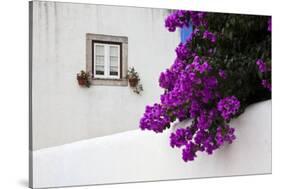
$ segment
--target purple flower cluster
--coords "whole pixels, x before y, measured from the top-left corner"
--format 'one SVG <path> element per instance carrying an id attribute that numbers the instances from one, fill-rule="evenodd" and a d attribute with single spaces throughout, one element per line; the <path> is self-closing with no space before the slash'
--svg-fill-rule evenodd
<path id="1" fill-rule="evenodd" d="M 270 91 L 271 91 L 272 86 L 271 88 L 271 82 L 269 80 L 263 79 L 262 82 L 262 86 Z"/>
<path id="2" fill-rule="evenodd" d="M 260 72 L 262 73 L 267 72 L 267 68 L 265 62 L 264 62 L 260 59 L 259 58 L 256 62 L 256 63 L 258 66 Z"/>
<path id="3" fill-rule="evenodd" d="M 211 41 L 213 43 L 215 43 L 217 39 L 216 37 L 217 36 L 212 33 L 213 32 L 206 31 L 204 31 L 203 35 L 203 39 L 207 39 Z"/>
<path id="4" fill-rule="evenodd" d="M 176 75 L 168 69 L 166 71 L 161 73 L 159 79 L 159 83 L 160 87 L 161 87 L 168 90 L 172 89 L 174 86 L 174 82 L 176 79 Z"/>
<path id="5" fill-rule="evenodd" d="M 204 102 L 207 103 L 213 99 L 214 94 L 213 89 L 217 87 L 217 80 L 214 76 L 209 76 L 207 73 L 212 70 L 211 66 L 209 65 L 207 61 L 202 60 L 197 56 L 195 56 L 191 64 L 186 64 L 180 69 L 182 69 L 177 75 L 177 79 L 173 76 L 177 73 L 172 74 L 174 70 L 167 71 L 160 75 L 160 86 L 164 86 L 165 89 L 169 89 L 165 93 L 161 95 L 161 103 L 165 105 L 166 107 L 171 108 L 182 106 L 186 104 L 194 101 L 201 95 Z M 165 80 L 168 80 L 174 83 L 173 85 Z M 196 89 L 199 87 L 201 90 Z"/>
<path id="6" fill-rule="evenodd" d="M 195 11 L 188 11 L 189 15 L 190 15 L 191 21 L 194 27 L 197 28 L 201 26 L 207 27 L 207 22 L 205 18 L 206 14 L 205 12 Z"/>
<path id="7" fill-rule="evenodd" d="M 171 122 L 170 118 L 167 113 L 167 109 L 165 109 L 162 105 L 158 104 L 154 104 L 153 106 L 146 106 L 146 109 L 144 114 L 140 121 L 140 128 L 143 130 L 147 129 L 148 130 L 152 130 L 157 133 L 162 132 L 163 132 L 163 130 L 170 126 L 170 122 Z"/>
<path id="8" fill-rule="evenodd" d="M 193 142 L 190 142 L 186 143 L 185 147 L 182 152 L 182 158 L 185 162 L 189 161 L 193 161 L 196 156 L 197 158 L 196 153 L 197 151 L 196 146 Z"/>
<path id="9" fill-rule="evenodd" d="M 234 129 L 229 129 L 225 126 L 222 130 L 214 124 L 221 115 L 227 121 L 236 114 L 240 106 L 240 103 L 235 96 L 225 98 L 220 100 L 220 94 L 216 91 L 219 84 L 217 78 L 214 73 L 225 79 L 226 75 L 222 69 L 215 72 L 211 65 L 205 59 L 190 54 L 188 58 L 194 57 L 192 62 L 188 64 L 181 61 L 179 56 L 172 67 L 161 74 L 159 80 L 160 86 L 166 90 L 161 96 L 161 105 L 167 109 L 172 110 L 169 115 L 161 110 L 161 116 L 157 118 L 153 115 L 155 114 L 151 108 L 147 109 L 140 123 L 141 127 L 149 130 L 153 130 L 157 132 L 161 132 L 169 125 L 166 121 L 170 120 L 172 123 L 172 117 L 176 117 L 180 121 L 189 117 L 194 120 L 193 125 L 178 129 L 170 135 L 170 143 L 171 147 L 175 147 L 182 148 L 182 157 L 185 162 L 194 160 L 198 151 L 205 152 L 209 154 L 212 154 L 214 150 L 219 148 L 225 141 L 230 142 L 235 139 L 234 133 Z M 157 120 L 158 125 L 151 121 L 151 117 L 154 119 L 160 119 L 166 116 L 171 116 L 164 121 L 164 122 Z M 217 127 L 217 133 L 211 133 L 210 130 L 213 130 L 213 127 Z M 215 104 L 214 108 L 209 107 L 210 102 Z"/>
<path id="10" fill-rule="evenodd" d="M 184 145 L 185 145 L 187 140 L 191 140 L 193 136 L 193 134 L 192 130 L 188 127 L 189 128 L 180 128 L 176 130 L 176 132 L 171 134 L 170 137 L 170 143 L 171 147 L 180 147 Z"/>
<path id="11" fill-rule="evenodd" d="M 271 71 L 270 67 L 269 69 L 268 67 L 264 61 L 260 59 L 259 58 L 256 62 L 257 65 L 260 73 L 262 73 L 262 77 L 266 77 L 267 74 L 266 73 Z M 262 86 L 270 91 L 271 91 L 271 80 L 269 79 L 262 79 L 261 84 Z"/>
<path id="12" fill-rule="evenodd" d="M 188 57 L 192 54 L 187 47 L 187 44 L 181 43 L 180 43 L 176 49 L 176 51 L 175 49 L 178 60 L 185 61 L 187 57 Z"/>
<path id="13" fill-rule="evenodd" d="M 228 78 L 227 77 L 226 73 L 225 72 L 225 71 L 220 69 L 219 72 L 219 76 L 224 79 Z"/>
<path id="14" fill-rule="evenodd" d="M 166 18 L 165 23 L 165 27 L 171 32 L 175 31 L 177 27 L 181 28 L 185 26 L 187 27 L 191 24 L 192 24 L 196 27 L 203 26 L 207 26 L 207 23 L 205 19 L 204 20 L 205 14 L 204 12 L 190 11 L 182 10 L 178 10 L 176 11 L 175 11 Z"/>
<path id="15" fill-rule="evenodd" d="M 234 96 L 229 96 L 231 97 L 226 97 L 222 99 L 218 102 L 217 108 L 219 112 L 220 112 L 222 117 L 226 120 L 228 120 L 234 116 L 238 111 L 240 107 L 240 101 Z"/>
<path id="16" fill-rule="evenodd" d="M 272 30 L 272 19 L 271 16 L 268 20 L 268 27 L 267 29 L 270 33 Z"/>
<path id="17" fill-rule="evenodd" d="M 197 157 L 196 153 L 199 151 L 201 152 L 205 151 L 208 154 L 213 154 L 214 150 L 218 149 L 226 143 L 227 143 L 231 144 L 236 137 L 234 136 L 235 129 L 228 126 L 229 125 L 217 126 L 216 131 L 216 133 L 211 134 L 210 130 L 203 129 L 199 129 L 196 125 L 197 124 L 194 124 L 189 127 L 185 128 L 180 128 L 170 135 L 170 143 L 171 147 L 175 147 L 183 149 L 182 150 L 182 157 L 185 162 L 191 161 L 195 159 Z"/>
<path id="18" fill-rule="evenodd" d="M 267 76 L 272 74 L 266 74 L 271 71 L 270 66 L 271 68 L 271 64 L 265 64 L 267 63 L 260 59 L 259 58 L 256 62 L 256 63 L 258 67 L 259 71 L 262 75 L 261 85 L 268 90 L 271 91 L 272 86 L 271 85 L 271 78 L 270 78 Z M 267 24 L 268 24 L 267 30 L 270 32 L 272 32 L 272 17 L 269 17 Z"/>
<path id="19" fill-rule="evenodd" d="M 188 28 L 189 24 L 189 19 L 188 12 L 183 10 L 178 10 L 176 11 L 172 14 L 167 17 L 165 21 L 165 27 L 167 27 L 169 31 L 173 32 L 174 31 L 176 30 L 176 27 L 180 27 L 187 26 Z"/>
<path id="20" fill-rule="evenodd" d="M 227 125 L 223 127 L 218 127 L 217 130 L 216 137 L 215 137 L 217 145 L 221 146 L 222 144 L 223 146 L 224 142 L 228 142 L 230 144 L 235 140 L 236 136 L 234 135 L 235 129 L 230 127 Z"/>
<path id="21" fill-rule="evenodd" d="M 205 152 L 211 154 L 226 142 L 230 143 L 235 139 L 234 130 L 225 124 L 239 111 L 240 103 L 235 96 L 228 97 L 221 99 L 221 95 L 219 91 L 220 81 L 226 79 L 227 75 L 225 71 L 212 66 L 207 58 L 201 55 L 199 56 L 200 53 L 191 51 L 192 38 L 195 38 L 208 41 L 211 45 L 215 45 L 217 39 L 216 35 L 207 29 L 207 23 L 204 18 L 206 14 L 201 12 L 185 11 L 178 10 L 166 18 L 165 25 L 169 31 L 175 31 L 176 27 L 183 27 L 192 24 L 194 28 L 193 29 L 192 37 L 184 43 L 180 43 L 175 51 L 177 56 L 171 67 L 160 74 L 159 81 L 159 85 L 165 90 L 160 99 L 161 103 L 151 106 L 147 106 L 144 114 L 140 121 L 140 129 L 152 130 L 157 133 L 161 132 L 170 126 L 176 119 L 180 121 L 189 118 L 193 120 L 191 125 L 187 125 L 186 128 L 179 128 L 170 135 L 170 144 L 172 148 L 176 147 L 182 149 L 182 159 L 186 162 L 194 160 L 197 156 L 197 152 Z M 210 48 L 207 52 L 210 53 L 214 49 Z"/>

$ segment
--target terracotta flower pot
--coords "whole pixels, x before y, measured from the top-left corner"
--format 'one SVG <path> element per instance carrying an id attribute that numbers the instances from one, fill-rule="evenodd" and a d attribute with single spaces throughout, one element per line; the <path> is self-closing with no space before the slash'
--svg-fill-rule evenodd
<path id="1" fill-rule="evenodd" d="M 80 85 L 81 86 L 85 86 L 87 81 L 85 80 L 87 79 L 81 78 L 77 78 L 79 86 Z"/>
<path id="2" fill-rule="evenodd" d="M 136 78 L 130 78 L 129 81 L 130 86 L 132 87 L 136 87 L 138 83 L 138 79 Z"/>

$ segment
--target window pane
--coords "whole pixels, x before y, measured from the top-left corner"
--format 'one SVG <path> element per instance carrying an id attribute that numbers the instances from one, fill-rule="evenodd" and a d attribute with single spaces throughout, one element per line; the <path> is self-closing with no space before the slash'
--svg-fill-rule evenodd
<path id="1" fill-rule="evenodd" d="M 110 75 L 113 76 L 118 76 L 118 71 L 110 71 Z"/>
<path id="2" fill-rule="evenodd" d="M 96 55 L 100 55 L 104 56 L 104 46 L 102 45 L 96 45 Z"/>
<path id="3" fill-rule="evenodd" d="M 104 56 L 96 55 L 96 60 L 95 69 L 96 75 L 104 75 Z"/>
<path id="4" fill-rule="evenodd" d="M 111 66 L 110 69 L 110 75 L 114 75 L 117 76 L 119 71 L 117 66 Z"/>
<path id="5" fill-rule="evenodd" d="M 104 56 L 98 55 L 96 57 L 96 64 L 99 65 L 104 65 Z"/>
<path id="6" fill-rule="evenodd" d="M 110 66 L 118 66 L 118 57 L 110 56 Z"/>
<path id="7" fill-rule="evenodd" d="M 104 66 L 96 66 L 96 75 L 104 75 Z"/>
<path id="8" fill-rule="evenodd" d="M 119 62 L 118 63 L 119 55 L 119 48 L 116 46 L 110 46 L 110 66 L 109 71 L 110 69 L 110 75 L 114 76 L 118 76 L 119 68 L 119 64 L 118 66 Z"/>
<path id="9" fill-rule="evenodd" d="M 119 70 L 118 69 L 119 65 L 118 64 L 118 57 L 112 56 L 110 56 L 110 75 L 114 75 L 114 76 L 118 75 Z"/>
<path id="10" fill-rule="evenodd" d="M 116 46 L 110 46 L 110 56 L 117 56 L 118 58 L 119 54 L 118 51 L 118 47 Z"/>
<path id="11" fill-rule="evenodd" d="M 105 59 L 104 52 L 105 54 L 105 49 L 104 45 L 102 45 L 96 44 L 95 47 L 95 74 L 98 75 L 104 75 L 105 71 L 103 70 L 105 70 L 104 65 L 105 67 L 104 61 L 105 63 Z"/>

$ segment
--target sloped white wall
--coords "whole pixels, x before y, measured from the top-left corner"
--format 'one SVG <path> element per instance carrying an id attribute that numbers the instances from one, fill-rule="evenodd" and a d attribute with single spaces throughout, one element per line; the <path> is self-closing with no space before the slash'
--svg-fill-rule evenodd
<path id="1" fill-rule="evenodd" d="M 270 100 L 255 104 L 247 108 L 245 112 L 235 120 L 231 121 L 230 125 L 236 129 L 236 133 L 237 139 L 230 145 L 226 145 L 219 149 L 211 156 L 203 153 L 198 153 L 198 157 L 194 162 L 185 163 L 181 158 L 181 153 L 179 149 L 174 149 L 169 146 L 169 135 L 173 129 L 167 130 L 163 134 L 158 134 L 148 131 L 134 130 L 108 136 L 100 137 L 61 146 L 40 150 L 33 152 L 34 159 L 33 162 L 34 187 L 47 187 L 112 183 L 161 180 L 206 177 L 257 174 L 264 174 L 271 173 L 271 102 Z M 177 127 L 181 127 L 184 123 L 180 123 Z"/>
<path id="2" fill-rule="evenodd" d="M 157 101 L 162 92 L 158 85 L 158 77 L 161 71 L 169 67 L 175 58 L 174 50 L 180 40 L 179 33 L 169 33 L 164 26 L 164 19 L 168 14 L 168 10 L 143 8 L 109 6 L 65 3 L 33 1 L 33 65 L 33 80 L 32 99 L 33 107 L 33 150 L 64 144 L 84 139 L 105 135 L 138 128 L 138 121 L 144 110 L 145 105 Z M 128 37 L 128 67 L 134 66 L 140 75 L 144 90 L 141 96 L 136 95 L 129 87 L 101 86 L 93 86 L 89 89 L 79 88 L 75 74 L 86 67 L 86 33 L 104 34 Z"/>

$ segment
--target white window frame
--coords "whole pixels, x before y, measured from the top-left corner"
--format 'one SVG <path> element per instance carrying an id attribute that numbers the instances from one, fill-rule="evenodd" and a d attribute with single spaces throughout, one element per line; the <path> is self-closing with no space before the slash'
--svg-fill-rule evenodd
<path id="1" fill-rule="evenodd" d="M 116 44 L 111 44 L 110 42 L 106 43 L 101 43 L 95 42 L 94 45 L 94 65 L 93 63 L 94 69 L 94 78 L 105 79 L 120 79 L 120 54 L 121 56 L 120 49 L 120 45 Z M 104 75 L 100 75 L 96 74 L 96 54 L 97 56 L 96 50 L 96 46 L 103 46 L 104 48 Z M 110 75 L 110 47 L 117 47 L 118 51 L 118 74 L 116 75 Z"/>
<path id="2" fill-rule="evenodd" d="M 128 37 L 124 36 L 117 36 L 100 34 L 90 33 L 86 33 L 86 54 L 85 52 L 86 58 L 86 72 L 92 73 L 91 84 L 91 85 L 104 86 L 121 86 L 125 87 L 128 86 L 127 71 L 128 73 Z M 113 44 L 120 45 L 120 78 L 116 79 L 104 78 L 95 78 L 94 75 L 94 43 L 98 43 Z"/>

